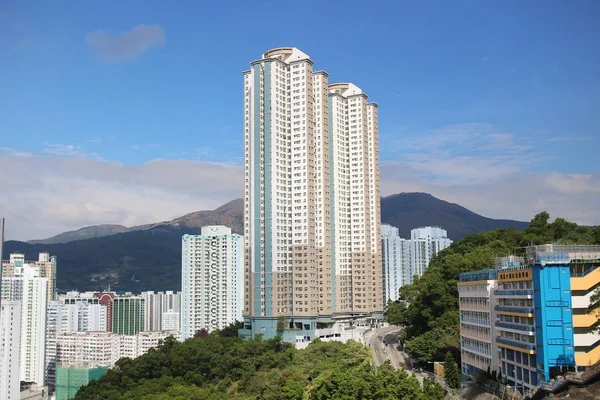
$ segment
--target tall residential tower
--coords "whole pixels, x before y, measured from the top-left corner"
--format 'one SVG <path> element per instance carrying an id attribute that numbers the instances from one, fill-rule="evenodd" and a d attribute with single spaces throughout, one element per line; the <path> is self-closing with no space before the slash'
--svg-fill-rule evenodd
<path id="1" fill-rule="evenodd" d="M 286 318 L 285 326 L 291 327 L 308 341 L 312 340 L 318 319 L 335 314 L 367 314 L 383 310 L 382 274 L 380 248 L 380 207 L 377 105 L 369 102 L 361 89 L 350 83 L 330 84 L 328 73 L 313 70 L 313 61 L 306 54 L 295 48 L 278 48 L 266 52 L 261 59 L 251 63 L 251 69 L 244 72 L 245 199 L 244 242 L 245 251 L 244 306 L 246 333 L 274 336 L 276 322 L 281 315 Z"/>
<path id="2" fill-rule="evenodd" d="M 1 296 L 3 301 L 15 301 L 21 303 L 21 334 L 20 355 L 20 381 L 35 382 L 42 387 L 44 383 L 45 368 L 46 328 L 46 322 L 48 278 L 42 277 L 41 268 L 25 264 L 20 264 L 14 268 L 13 275 L 2 280 Z"/>
<path id="3" fill-rule="evenodd" d="M 183 235 L 182 240 L 182 281 L 181 304 L 181 337 L 183 341 L 193 336 L 198 330 L 205 329 L 209 332 L 216 329 L 222 329 L 231 324 L 242 319 L 242 305 L 243 237 L 238 234 L 233 234 L 230 228 L 223 226 L 204 226 L 201 230 L 201 235 Z"/>
<path id="4" fill-rule="evenodd" d="M 448 239 L 447 235 L 447 231 L 439 227 L 423 227 L 411 230 L 411 274 L 409 284 L 412 283 L 415 275 L 422 276 L 427 268 L 432 257 L 440 251 L 448 247 L 452 244 L 452 240 Z"/>
<path id="5" fill-rule="evenodd" d="M 399 234 L 399 229 L 387 224 L 381 224 L 382 248 L 383 273 L 384 283 L 384 299 L 386 302 L 390 301 L 397 301 L 399 294 L 399 289 L 410 281 L 411 277 L 411 241 L 400 237 Z"/>

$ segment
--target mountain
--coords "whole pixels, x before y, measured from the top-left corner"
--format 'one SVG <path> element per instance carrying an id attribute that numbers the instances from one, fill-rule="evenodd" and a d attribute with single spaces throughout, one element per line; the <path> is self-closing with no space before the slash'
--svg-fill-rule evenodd
<path id="1" fill-rule="evenodd" d="M 444 201 L 426 193 L 403 193 L 381 198 L 381 214 L 382 222 L 399 228 L 400 237 L 410 238 L 410 230 L 421 226 L 439 226 L 446 230 L 450 239 L 457 241 L 469 234 L 487 231 L 497 228 L 513 228 L 521 230 L 528 226 L 528 222 L 487 218 L 473 212 L 457 204 Z"/>
<path id="2" fill-rule="evenodd" d="M 53 244 L 66 243 L 74 241 L 96 238 L 113 235 L 120 233 L 154 229 L 166 226 L 181 227 L 201 227 L 205 225 L 224 225 L 232 228 L 234 233 L 242 233 L 243 229 L 243 199 L 236 199 L 214 210 L 197 211 L 169 221 L 130 227 L 108 224 L 85 227 L 74 231 L 70 231 L 59 234 L 46 239 L 31 240 L 26 243 L 33 244 Z"/>
<path id="3" fill-rule="evenodd" d="M 129 228 L 122 225 L 107 224 L 103 225 L 99 225 L 86 227 L 73 231 L 68 231 L 51 237 L 46 239 L 31 240 L 26 243 L 35 244 L 50 244 L 65 243 L 73 241 L 107 236 L 125 232 L 132 230 L 137 230 L 136 227 Z"/>
<path id="4" fill-rule="evenodd" d="M 152 225 L 151 228 L 155 228 L 166 225 L 176 227 L 184 227 L 199 228 L 206 225 L 224 225 L 230 227 L 234 233 L 243 233 L 243 199 L 236 199 L 214 210 L 208 211 L 200 211 L 191 213 L 175 219 L 169 222 Z"/>
<path id="5" fill-rule="evenodd" d="M 202 225 L 219 224 L 230 226 L 234 232 L 241 233 L 243 225 L 243 200 L 237 199 L 214 210 L 194 212 L 170 221 L 130 228 L 122 227 L 127 230 L 103 235 L 98 234 L 86 239 L 54 244 L 7 241 L 4 246 L 5 254 L 16 252 L 25 253 L 27 258 L 37 259 L 37 253 L 46 251 L 58 257 L 57 288 L 62 291 L 69 290 L 97 290 L 106 288 L 109 284 L 113 290 L 138 292 L 148 290 L 179 290 L 181 283 L 181 235 L 186 234 L 198 234 Z M 440 226 L 447 230 L 450 238 L 456 241 L 468 234 L 499 228 L 525 229 L 528 224 L 524 222 L 490 219 L 474 213 L 459 205 L 447 202 L 424 193 L 402 193 L 382 198 L 382 221 L 398 227 L 402 236 L 409 238 L 411 228 L 429 225 Z M 91 232 L 102 226 L 83 228 Z M 67 232 L 46 240 L 73 233 Z"/>

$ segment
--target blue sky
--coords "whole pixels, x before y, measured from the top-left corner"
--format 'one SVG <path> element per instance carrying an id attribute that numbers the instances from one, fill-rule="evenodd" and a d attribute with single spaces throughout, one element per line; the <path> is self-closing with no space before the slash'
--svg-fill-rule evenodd
<path id="1" fill-rule="evenodd" d="M 331 81 L 353 81 L 380 105 L 381 164 L 404 168 L 414 179 L 433 184 L 451 183 L 459 185 L 517 173 L 574 174 L 596 189 L 598 184 L 600 136 L 600 2 L 594 1 L 342 1 L 177 1 L 52 1 L 40 2 L 8 0 L 0 4 L 0 147 L 5 157 L 83 157 L 137 167 L 157 159 L 240 164 L 242 157 L 242 72 L 268 48 L 294 45 L 311 56 L 317 69 L 329 71 Z M 505 217 L 524 218 L 506 210 L 497 212 Z"/>

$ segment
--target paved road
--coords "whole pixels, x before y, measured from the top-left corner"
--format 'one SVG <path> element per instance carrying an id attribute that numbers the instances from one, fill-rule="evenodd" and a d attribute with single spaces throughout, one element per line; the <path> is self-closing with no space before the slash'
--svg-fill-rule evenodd
<path id="1" fill-rule="evenodd" d="M 368 332 L 365 336 L 365 341 L 373 351 L 373 362 L 376 367 L 382 364 L 389 359 L 393 366 L 397 368 L 403 367 L 405 363 L 402 353 L 396 350 L 397 344 L 397 333 L 402 329 L 397 326 L 388 326 Z"/>
<path id="2" fill-rule="evenodd" d="M 365 342 L 370 346 L 373 351 L 373 362 L 376 367 L 382 364 L 388 359 L 395 368 L 404 368 L 408 371 L 414 372 L 416 376 L 421 383 L 427 377 L 434 378 L 434 374 L 426 371 L 414 371 L 413 366 L 407 354 L 398 349 L 399 344 L 397 334 L 402 328 L 395 326 L 389 326 L 381 328 L 365 333 Z"/>

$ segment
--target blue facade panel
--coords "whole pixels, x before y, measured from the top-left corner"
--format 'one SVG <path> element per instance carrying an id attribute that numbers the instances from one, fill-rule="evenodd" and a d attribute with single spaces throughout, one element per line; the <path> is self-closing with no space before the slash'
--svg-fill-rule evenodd
<path id="1" fill-rule="evenodd" d="M 251 329 L 242 329 L 238 331 L 238 334 L 243 336 L 247 339 L 251 338 L 255 338 L 259 335 L 262 335 L 263 340 L 267 340 L 277 336 L 281 336 L 283 341 L 290 343 L 296 343 L 296 336 L 301 336 L 310 341 L 314 340 L 317 318 L 288 317 L 286 321 L 286 329 L 282 332 L 277 331 L 278 318 L 270 317 L 246 317 L 245 324 L 251 325 Z M 301 329 L 290 329 L 287 325 L 291 321 L 296 327 L 296 324 L 301 324 Z"/>
<path id="2" fill-rule="evenodd" d="M 538 374 L 544 374 L 544 381 L 550 381 L 550 368 L 571 366 L 575 366 L 573 319 L 571 299 L 570 274 L 570 269 L 567 264 L 547 266 L 534 265 L 532 269 L 533 277 L 536 336 L 536 361 L 538 366 L 543 365 L 543 369 L 538 369 Z"/>

